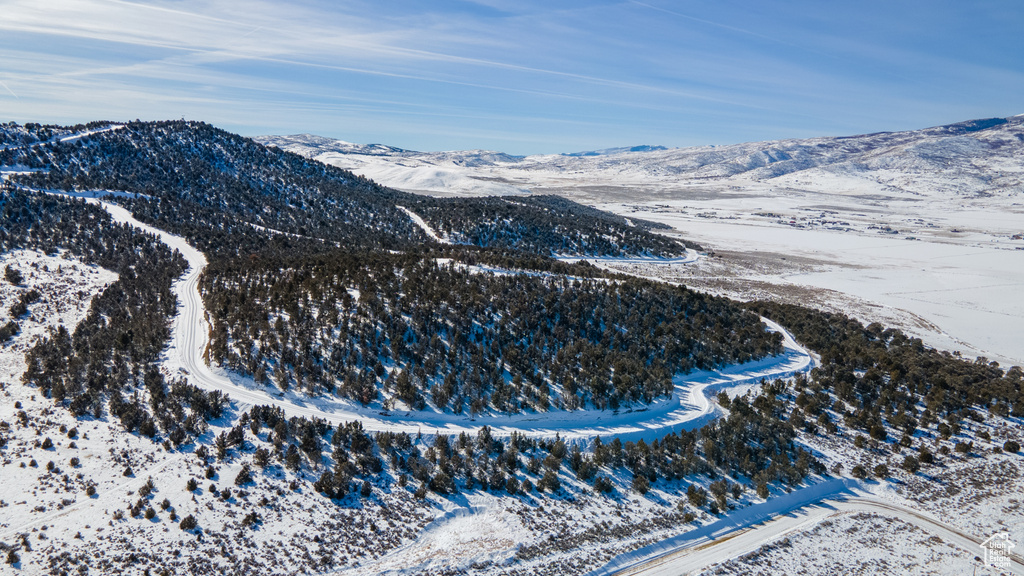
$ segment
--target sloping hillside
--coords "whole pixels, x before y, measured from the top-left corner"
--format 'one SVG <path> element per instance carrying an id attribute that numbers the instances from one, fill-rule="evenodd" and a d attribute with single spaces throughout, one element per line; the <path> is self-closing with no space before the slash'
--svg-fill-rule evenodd
<path id="1" fill-rule="evenodd" d="M 431 241 L 399 205 L 414 204 L 430 211 L 432 220 L 465 242 L 479 246 L 493 246 L 545 255 L 558 254 L 617 256 L 636 254 L 676 255 L 685 251 L 681 243 L 628 224 L 610 214 L 581 220 L 570 211 L 513 203 L 501 208 L 501 219 L 467 220 L 461 216 L 485 213 L 494 201 L 471 199 L 449 202 L 426 199 L 384 187 L 352 173 L 257 143 L 202 123 L 175 121 L 167 122 L 137 122 L 65 141 L 51 135 L 70 132 L 66 127 L 46 127 L 30 130 L 7 126 L 5 140 L 29 143 L 0 151 L 0 166 L 28 168 L 36 172 L 12 176 L 16 183 L 37 188 L 65 190 L 116 190 L 136 195 L 122 200 L 143 220 L 186 235 L 206 251 L 256 252 L 263 241 L 249 233 L 251 229 L 265 229 L 297 237 L 361 247 L 397 249 Z M 247 238 L 242 244 L 225 242 L 227 236 Z"/>
<path id="2" fill-rule="evenodd" d="M 990 534 L 1020 520 L 1018 470 L 1024 391 L 1023 371 L 937 351 L 897 330 L 800 307 L 760 301 L 748 305 L 549 257 L 555 253 L 658 255 L 660 238 L 642 221 L 613 216 L 552 197 L 442 202 L 381 188 L 364 179 L 200 125 L 170 123 L 70 128 L 6 127 L 2 163 L 13 180 L 0 188 L 0 460 L 0 556 L 6 574 L 124 573 L 205 574 L 383 573 L 582 574 L 682 532 L 719 537 L 750 523 L 755 505 L 779 515 L 793 510 L 783 492 L 804 503 L 818 502 L 828 485 L 860 486 L 943 516 L 972 535 Z M 778 337 L 765 332 L 762 318 L 776 319 L 816 352 L 820 363 L 771 382 L 694 386 L 687 397 L 704 417 L 641 439 L 622 436 L 613 425 L 614 407 L 640 425 L 658 424 L 656 406 L 643 406 L 665 392 L 665 378 L 694 368 L 748 360 L 778 352 Z M 277 391 L 270 406 L 243 400 L 207 383 L 168 358 L 185 349 L 194 358 L 208 357 L 221 379 L 248 385 L 247 372 Z M 373 391 L 389 403 L 359 408 L 388 418 L 387 410 L 406 407 L 382 428 L 364 428 L 360 420 L 329 423 L 308 407 L 329 394 L 366 401 Z M 179 237 L 145 227 L 120 208 L 29 191 L 27 187 L 122 191 L 114 199 L 205 248 L 204 256 Z M 544 427 L 544 393 L 567 409 L 588 405 L 586 435 L 524 434 Z M 211 346 L 165 346 L 184 309 Z M 431 427 L 416 405 L 454 412 L 462 395 L 461 433 Z M 488 421 L 517 418 L 524 428 L 502 433 L 473 419 L 473 403 L 495 412 Z M 907 572 L 934 558 L 905 555 Z"/>
<path id="3" fill-rule="evenodd" d="M 990 194 L 1024 189 L 1024 116 L 969 121 L 920 130 L 839 137 L 826 137 L 687 148 L 669 148 L 645 146 L 584 153 L 517 157 L 488 151 L 444 152 L 417 152 L 379 147 L 370 149 L 308 135 L 259 138 L 277 146 L 342 167 L 350 168 L 391 186 L 427 192 L 448 192 L 450 181 L 471 179 L 481 182 L 479 188 L 483 193 L 529 191 L 588 189 L 595 198 L 601 194 L 592 188 L 644 187 L 648 192 L 676 188 L 681 185 L 741 182 L 775 182 L 784 185 L 845 182 L 846 188 L 891 193 L 936 197 Z M 454 190 L 463 194 L 474 194 L 474 189 L 461 185 Z M 438 178 L 413 178 L 413 174 L 428 174 L 431 168 Z"/>

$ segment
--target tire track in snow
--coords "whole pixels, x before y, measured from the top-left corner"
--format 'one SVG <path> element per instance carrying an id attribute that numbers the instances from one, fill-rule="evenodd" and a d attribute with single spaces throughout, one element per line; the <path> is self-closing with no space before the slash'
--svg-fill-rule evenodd
<path id="1" fill-rule="evenodd" d="M 0 533 L 0 541 L 4 541 L 11 537 L 18 535 L 33 527 L 44 523 L 52 524 L 52 520 L 65 516 L 77 510 L 92 507 L 99 508 L 105 501 L 108 505 L 112 501 L 117 501 L 115 492 L 136 485 L 140 486 L 146 483 L 150 477 L 155 475 L 166 467 L 181 460 L 186 457 L 186 453 L 179 453 L 136 473 L 126 480 L 102 491 L 97 491 L 95 497 L 86 496 L 84 500 L 75 503 L 58 510 L 33 519 L 18 526 L 9 528 Z M 113 508 L 117 508 L 120 504 L 114 504 Z"/>

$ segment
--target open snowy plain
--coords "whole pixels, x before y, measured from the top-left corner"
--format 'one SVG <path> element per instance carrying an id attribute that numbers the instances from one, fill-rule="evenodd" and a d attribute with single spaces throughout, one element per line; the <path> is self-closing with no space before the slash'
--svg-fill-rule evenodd
<path id="1" fill-rule="evenodd" d="M 893 205 L 875 206 L 870 210 L 851 202 L 841 205 L 836 199 L 817 194 L 791 191 L 777 196 L 767 190 L 764 196 L 752 198 L 721 198 L 711 201 L 678 201 L 643 204 L 601 204 L 602 208 L 671 225 L 683 235 L 713 250 L 716 256 L 689 268 L 661 266 L 647 272 L 713 292 L 742 299 L 772 297 L 795 303 L 811 303 L 823 309 L 844 312 L 866 321 L 898 326 L 932 346 L 962 353 L 965 357 L 983 356 L 1007 366 L 1024 364 L 1024 305 L 1018 295 L 1024 284 L 1024 250 L 1017 250 L 1024 242 L 1010 238 L 1024 226 L 1024 207 L 1012 205 L 989 209 L 985 207 L 917 206 L 916 211 L 899 213 Z"/>

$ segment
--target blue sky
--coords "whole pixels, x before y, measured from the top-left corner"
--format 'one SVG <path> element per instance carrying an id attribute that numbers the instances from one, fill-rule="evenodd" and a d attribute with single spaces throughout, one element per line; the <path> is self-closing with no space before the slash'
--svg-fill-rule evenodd
<path id="1" fill-rule="evenodd" d="M 268 2 L 235 0 L 135 2 L 100 0 L 0 0 L 0 119 L 73 124 L 96 119 L 198 119 L 247 135 L 311 132 L 361 143 L 383 143 L 419 150 L 487 148 L 520 154 L 562 152 L 641 144 L 683 146 L 919 128 L 968 119 L 1024 113 L 1024 6 L 1019 0 L 822 2 L 670 1 L 464 1 Z"/>

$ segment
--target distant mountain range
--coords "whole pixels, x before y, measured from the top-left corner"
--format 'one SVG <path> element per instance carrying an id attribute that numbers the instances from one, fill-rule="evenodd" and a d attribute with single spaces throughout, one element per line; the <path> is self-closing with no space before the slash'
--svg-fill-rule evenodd
<path id="1" fill-rule="evenodd" d="M 977 196 L 1019 194 L 1024 190 L 1024 115 L 976 120 L 919 130 L 838 137 L 825 137 L 685 148 L 641 146 L 564 154 L 519 156 L 492 151 L 415 152 L 382 145 L 358 145 L 311 135 L 258 137 L 258 141 L 357 172 L 386 185 L 409 191 L 466 195 L 514 194 L 571 190 L 596 187 L 625 188 L 641 187 L 648 193 L 670 192 L 684 185 L 728 185 L 755 182 L 841 193 L 860 193 L 893 196 Z"/>

